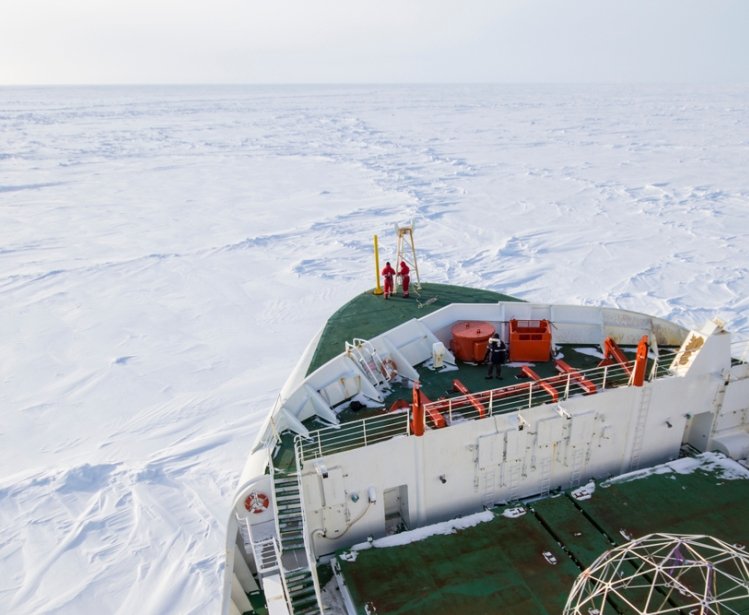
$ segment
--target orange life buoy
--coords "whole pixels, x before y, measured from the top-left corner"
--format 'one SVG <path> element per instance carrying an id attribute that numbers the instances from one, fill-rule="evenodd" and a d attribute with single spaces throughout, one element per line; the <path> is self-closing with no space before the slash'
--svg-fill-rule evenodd
<path id="1" fill-rule="evenodd" d="M 247 511 L 258 515 L 268 509 L 270 501 L 267 495 L 261 492 L 257 492 L 253 491 L 245 498 L 244 505 Z"/>
<path id="2" fill-rule="evenodd" d="M 397 367 L 396 363 L 391 359 L 386 359 L 382 361 L 381 371 L 384 377 L 389 381 L 393 380 L 398 374 Z"/>

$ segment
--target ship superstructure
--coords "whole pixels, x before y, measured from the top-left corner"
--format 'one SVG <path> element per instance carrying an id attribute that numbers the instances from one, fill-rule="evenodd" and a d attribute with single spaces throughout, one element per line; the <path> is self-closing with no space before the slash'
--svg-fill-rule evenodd
<path id="1" fill-rule="evenodd" d="M 310 345 L 281 392 L 249 454 L 229 519 L 224 613 L 323 613 L 321 570 L 336 569 L 337 556 L 356 546 L 496 509 L 527 511 L 523 503 L 577 490 L 590 483 L 677 459 L 686 452 L 717 451 L 729 459 L 742 460 L 749 454 L 749 366 L 721 323 L 714 320 L 693 331 L 656 317 L 613 308 L 527 303 L 484 290 L 425 283 L 417 297 L 387 301 L 367 291 L 342 307 Z M 509 358 L 500 379 L 487 379 L 483 358 L 489 334 L 496 333 L 509 345 Z M 373 612 L 377 604 L 358 603 L 337 566 L 348 612 Z M 481 600 L 501 600 L 501 586 Z"/>

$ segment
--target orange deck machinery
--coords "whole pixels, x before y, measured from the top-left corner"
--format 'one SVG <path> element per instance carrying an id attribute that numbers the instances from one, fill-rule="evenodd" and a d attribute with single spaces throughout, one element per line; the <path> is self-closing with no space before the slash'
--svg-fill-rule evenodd
<path id="1" fill-rule="evenodd" d="M 479 362 L 483 361 L 486 351 L 488 340 L 495 332 L 495 327 L 488 322 L 476 321 L 464 321 L 454 324 L 451 330 L 451 349 L 456 358 L 465 362 Z"/>
<path id="2" fill-rule="evenodd" d="M 544 362 L 550 360 L 551 352 L 551 329 L 549 320 L 523 320 L 511 319 L 510 324 L 510 334 L 509 341 L 510 361 L 514 362 L 537 361 Z"/>

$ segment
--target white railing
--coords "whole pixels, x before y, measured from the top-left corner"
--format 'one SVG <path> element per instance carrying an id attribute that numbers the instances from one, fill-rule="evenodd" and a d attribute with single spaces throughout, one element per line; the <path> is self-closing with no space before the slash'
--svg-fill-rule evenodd
<path id="1" fill-rule="evenodd" d="M 581 377 L 594 386 L 597 392 L 609 388 L 629 385 L 631 373 L 621 365 L 614 364 L 585 370 L 576 370 L 576 374 L 566 373 L 536 381 L 530 380 L 512 385 L 432 402 L 424 405 L 427 427 L 434 427 L 430 414 L 440 413 L 448 424 L 464 420 L 472 420 L 528 408 L 550 402 L 553 398 L 547 387 L 553 387 L 556 392 L 557 401 L 563 401 L 576 394 L 586 392 L 579 382 Z M 299 462 L 370 445 L 401 435 L 410 435 L 410 408 L 318 430 L 310 433 L 309 437 L 296 436 L 295 441 Z M 652 364 L 648 377 L 652 379 L 670 375 L 669 369 L 677 351 L 662 352 Z"/>
<path id="2" fill-rule="evenodd" d="M 258 570 L 258 574 L 262 574 L 279 569 L 279 552 L 277 542 L 274 536 L 269 538 L 252 544 L 256 565 Z"/>
<path id="3" fill-rule="evenodd" d="M 464 420 L 473 420 L 533 407 L 546 403 L 563 401 L 576 394 L 587 392 L 579 381 L 580 377 L 595 387 L 596 392 L 615 387 L 629 385 L 631 372 L 619 363 L 585 370 L 576 370 L 576 374 L 566 373 L 538 380 L 528 380 L 521 383 L 437 401 L 424 405 L 427 427 L 433 426 L 433 420 L 430 415 L 441 414 L 448 425 Z M 650 373 L 650 378 L 666 376 L 676 352 L 669 352 L 660 355 L 654 363 Z"/>
<path id="4" fill-rule="evenodd" d="M 409 435 L 409 411 L 405 409 L 383 415 L 346 423 L 333 427 L 324 428 L 310 433 L 309 438 L 296 435 L 295 442 L 298 448 L 301 461 L 305 461 L 344 451 L 369 445 L 386 440 L 398 435 Z"/>
<path id="5" fill-rule="evenodd" d="M 308 566 L 311 573 L 316 599 L 321 613 L 324 611 L 322 601 L 321 588 L 317 571 L 316 559 L 310 533 L 309 533 L 306 515 L 306 509 L 304 500 L 303 487 L 301 480 L 302 458 L 300 447 L 297 440 L 295 443 L 295 455 L 297 470 L 297 476 L 299 480 L 299 494 L 301 507 L 300 514 L 302 521 L 302 530 L 305 550 Z"/>
<path id="6" fill-rule="evenodd" d="M 284 600 L 289 614 L 293 615 L 294 613 L 289 585 L 286 576 L 286 572 L 282 564 L 281 551 L 281 547 L 274 537 L 274 546 L 276 547 L 276 551 L 279 563 L 279 572 L 284 594 Z"/>

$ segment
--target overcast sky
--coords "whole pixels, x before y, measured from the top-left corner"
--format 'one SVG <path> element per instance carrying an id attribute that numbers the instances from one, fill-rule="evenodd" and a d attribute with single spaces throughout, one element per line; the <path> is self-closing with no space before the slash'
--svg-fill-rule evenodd
<path id="1" fill-rule="evenodd" d="M 0 84 L 121 83 L 311 83 L 434 82 L 656 82 L 749 83 L 749 0 L 264 0 L 0 0 Z"/>

